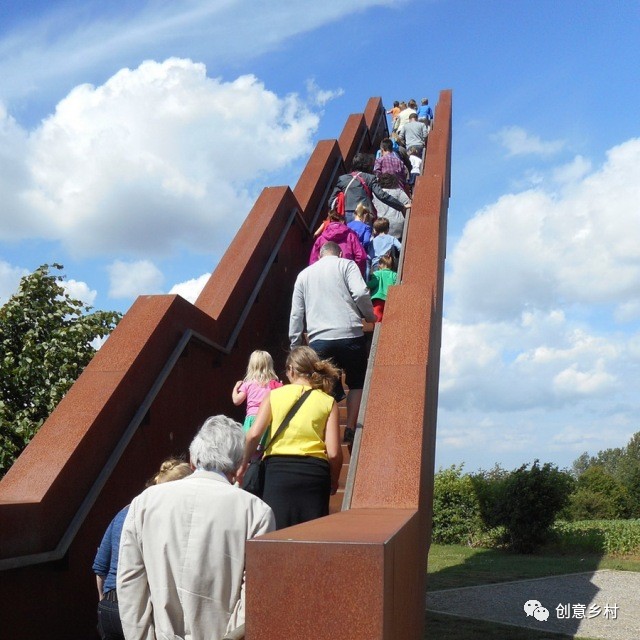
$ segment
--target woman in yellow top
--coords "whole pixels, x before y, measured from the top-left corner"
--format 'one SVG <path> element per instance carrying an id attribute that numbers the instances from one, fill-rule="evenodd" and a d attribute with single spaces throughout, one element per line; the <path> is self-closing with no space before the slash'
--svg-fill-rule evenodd
<path id="1" fill-rule="evenodd" d="M 290 352 L 286 364 L 286 374 L 290 384 L 270 391 L 262 401 L 254 423 L 247 434 L 244 460 L 239 475 L 240 481 L 263 434 L 269 429 L 267 440 L 273 436 L 291 408 L 306 390 L 313 389 L 281 434 L 265 451 L 265 486 L 262 499 L 274 510 L 277 530 L 329 514 L 329 496 L 336 492 L 342 463 L 342 454 L 339 431 L 338 408 L 330 393 L 340 372 L 330 361 L 320 360 L 315 351 L 308 347 L 297 347 Z"/>

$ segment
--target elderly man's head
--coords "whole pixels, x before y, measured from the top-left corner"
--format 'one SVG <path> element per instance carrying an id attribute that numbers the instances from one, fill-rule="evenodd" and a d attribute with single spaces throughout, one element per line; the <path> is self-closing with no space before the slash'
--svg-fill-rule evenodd
<path id="1" fill-rule="evenodd" d="M 207 419 L 193 440 L 189 449 L 191 464 L 198 469 L 209 471 L 217 471 L 227 475 L 235 474 L 243 459 L 245 439 L 241 424 L 223 415 L 217 415 Z"/>
<path id="2" fill-rule="evenodd" d="M 341 257 L 342 251 L 340 245 L 334 242 L 330 241 L 322 245 L 319 252 L 320 258 L 327 256 L 334 256 Z"/>

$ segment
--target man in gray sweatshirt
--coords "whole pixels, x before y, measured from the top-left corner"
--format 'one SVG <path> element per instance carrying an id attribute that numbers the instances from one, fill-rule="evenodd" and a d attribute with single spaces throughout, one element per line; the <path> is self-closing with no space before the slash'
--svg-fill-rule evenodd
<path id="1" fill-rule="evenodd" d="M 347 422 L 344 441 L 352 441 L 364 384 L 368 356 L 362 321 L 375 322 L 375 316 L 368 289 L 355 262 L 342 258 L 340 246 L 332 242 L 326 242 L 320 250 L 320 260 L 306 268 L 299 274 L 294 287 L 290 320 L 289 333 L 292 348 L 302 344 L 305 325 L 310 346 L 324 359 L 330 359 L 344 371 L 349 392 L 347 396 Z M 340 381 L 333 395 L 338 401 L 344 397 L 344 390 Z"/>
<path id="2" fill-rule="evenodd" d="M 415 147 L 420 151 L 422 151 L 426 145 L 428 130 L 425 124 L 417 120 L 417 114 L 411 114 L 409 121 L 398 131 L 399 135 L 404 139 L 406 148 L 409 149 Z"/>

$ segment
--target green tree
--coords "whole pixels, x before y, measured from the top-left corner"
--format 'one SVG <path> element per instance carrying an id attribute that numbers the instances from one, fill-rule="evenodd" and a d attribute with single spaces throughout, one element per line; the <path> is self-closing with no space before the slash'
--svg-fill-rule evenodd
<path id="1" fill-rule="evenodd" d="M 624 484 L 614 477 L 602 467 L 598 465 L 592 465 L 579 477 L 575 490 L 571 495 L 569 505 L 565 511 L 570 520 L 608 519 L 619 519 L 628 517 L 631 510 L 631 498 Z"/>
<path id="2" fill-rule="evenodd" d="M 0 309 L 0 478 L 4 475 L 91 359 L 95 352 L 92 341 L 110 334 L 122 315 L 112 311 L 91 311 L 91 307 L 71 297 L 62 286 L 63 275 L 50 273 L 50 269 L 61 271 L 63 267 L 58 264 L 45 264 L 21 280 L 18 292 Z"/>
<path id="3" fill-rule="evenodd" d="M 588 452 L 584 452 L 572 463 L 572 472 L 575 478 L 578 479 L 593 463 L 593 459 Z"/>
<path id="4" fill-rule="evenodd" d="M 622 483 L 626 488 L 630 498 L 630 516 L 637 518 L 640 517 L 640 432 L 636 432 L 630 440 L 624 450 L 624 455 L 614 477 Z"/>
<path id="5" fill-rule="evenodd" d="M 432 538 L 434 542 L 444 544 L 470 544 L 482 527 L 479 504 L 472 481 L 470 476 L 462 473 L 463 465 L 454 466 L 438 471 L 434 478 L 433 517 L 433 527 Z"/>
<path id="6" fill-rule="evenodd" d="M 624 486 L 628 495 L 628 516 L 635 517 L 640 517 L 640 432 L 636 432 L 625 447 L 612 448 L 599 451 L 596 456 L 590 456 L 586 451 L 573 462 L 573 473 L 579 480 L 590 468 L 597 467 Z M 585 508 L 593 510 L 601 510 L 598 505 L 602 504 L 602 496 L 597 497 L 587 497 L 585 492 L 591 489 L 577 488 L 581 493 L 580 499 L 576 503 L 584 502 Z"/>
<path id="7" fill-rule="evenodd" d="M 501 526 L 505 528 L 505 541 L 515 552 L 530 553 L 549 539 L 551 528 L 558 514 L 566 505 L 573 487 L 574 481 L 570 474 L 549 463 L 541 465 L 537 459 L 532 465 L 524 465 L 508 474 L 499 469 L 490 474 L 485 473 L 474 476 L 474 482 L 479 498 L 483 520 L 488 528 Z"/>

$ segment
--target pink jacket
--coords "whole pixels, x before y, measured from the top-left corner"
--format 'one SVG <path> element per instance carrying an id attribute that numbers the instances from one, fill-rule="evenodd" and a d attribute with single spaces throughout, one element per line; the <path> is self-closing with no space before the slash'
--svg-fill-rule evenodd
<path id="1" fill-rule="evenodd" d="M 324 231 L 316 240 L 312 249 L 310 257 L 309 264 L 313 264 L 319 260 L 319 255 L 321 247 L 327 242 L 331 241 L 337 243 L 341 248 L 343 258 L 350 259 L 356 263 L 364 277 L 366 266 L 366 253 L 360 242 L 356 233 L 345 224 L 341 222 L 330 222 Z"/>

